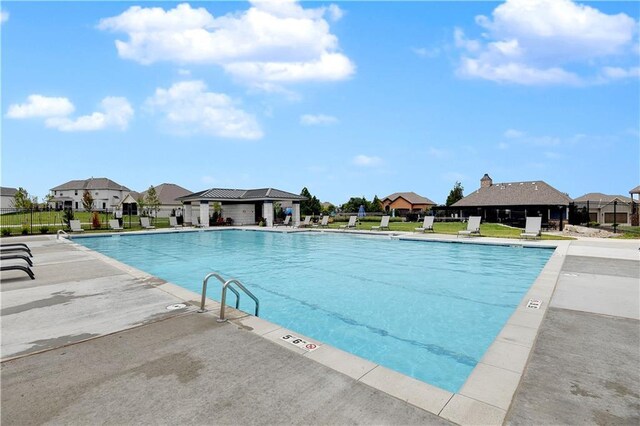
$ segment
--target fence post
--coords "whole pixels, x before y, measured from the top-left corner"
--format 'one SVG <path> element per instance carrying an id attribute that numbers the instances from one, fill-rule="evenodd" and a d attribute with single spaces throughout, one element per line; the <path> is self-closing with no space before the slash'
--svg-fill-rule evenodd
<path id="1" fill-rule="evenodd" d="M 33 205 L 30 210 L 30 233 L 33 234 Z"/>

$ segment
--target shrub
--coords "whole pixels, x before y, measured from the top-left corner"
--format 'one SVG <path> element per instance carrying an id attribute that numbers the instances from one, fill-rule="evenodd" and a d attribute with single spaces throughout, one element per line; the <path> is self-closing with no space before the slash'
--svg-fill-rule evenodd
<path id="1" fill-rule="evenodd" d="M 21 234 L 24 235 L 28 235 L 29 233 L 29 228 L 25 227 L 23 227 L 21 231 Z"/>
<path id="2" fill-rule="evenodd" d="M 100 221 L 98 212 L 93 212 L 92 217 L 92 226 L 94 229 L 98 229 L 101 227 L 101 223 Z"/>
<path id="3" fill-rule="evenodd" d="M 49 228 L 46 226 L 42 226 L 39 228 L 39 232 L 42 234 L 47 234 L 49 232 Z"/>
<path id="4" fill-rule="evenodd" d="M 68 209 L 64 211 L 63 216 L 63 221 L 67 229 L 71 228 L 70 227 L 70 221 L 73 220 L 74 220 L 74 215 L 72 210 L 70 209 Z"/>
<path id="5" fill-rule="evenodd" d="M 2 236 L 10 236 L 11 234 L 11 230 L 7 228 L 2 228 L 1 232 Z"/>

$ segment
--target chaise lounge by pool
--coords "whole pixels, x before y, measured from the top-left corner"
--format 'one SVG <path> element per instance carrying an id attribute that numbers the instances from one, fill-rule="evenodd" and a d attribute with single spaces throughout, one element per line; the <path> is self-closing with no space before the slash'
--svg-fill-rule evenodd
<path id="1" fill-rule="evenodd" d="M 543 248 L 526 248 L 521 246 L 466 244 L 402 240 L 385 237 L 313 232 L 282 233 L 225 230 L 223 231 L 166 233 L 74 238 L 76 242 L 150 274 L 199 293 L 205 274 L 215 271 L 227 278 L 239 278 L 260 300 L 260 316 L 281 326 L 451 392 L 458 391 L 529 289 L 554 251 Z M 253 302 L 244 296 L 240 308 L 253 313 Z M 212 285 L 208 296 L 218 300 L 219 289 Z"/>

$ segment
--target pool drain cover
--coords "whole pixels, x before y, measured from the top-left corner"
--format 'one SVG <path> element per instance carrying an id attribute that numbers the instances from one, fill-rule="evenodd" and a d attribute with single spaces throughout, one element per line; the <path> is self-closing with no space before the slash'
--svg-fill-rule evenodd
<path id="1" fill-rule="evenodd" d="M 179 304 L 173 304 L 166 307 L 167 310 L 177 310 L 186 308 L 186 304 L 182 303 L 177 303 Z"/>

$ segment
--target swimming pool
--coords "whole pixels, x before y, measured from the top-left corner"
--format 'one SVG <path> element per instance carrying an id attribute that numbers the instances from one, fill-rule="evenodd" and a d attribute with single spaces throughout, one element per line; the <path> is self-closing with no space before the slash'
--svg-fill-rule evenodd
<path id="1" fill-rule="evenodd" d="M 226 230 L 216 231 L 78 238 L 73 241 L 199 294 L 204 275 L 213 271 L 241 280 L 260 300 L 260 316 L 272 322 L 451 392 L 457 392 L 528 290 L 553 252 L 548 249 L 398 240 L 385 237 L 310 232 L 290 233 Z M 240 308 L 253 313 L 253 302 L 244 296 Z M 219 301 L 219 287 L 212 282 L 208 296 Z"/>

